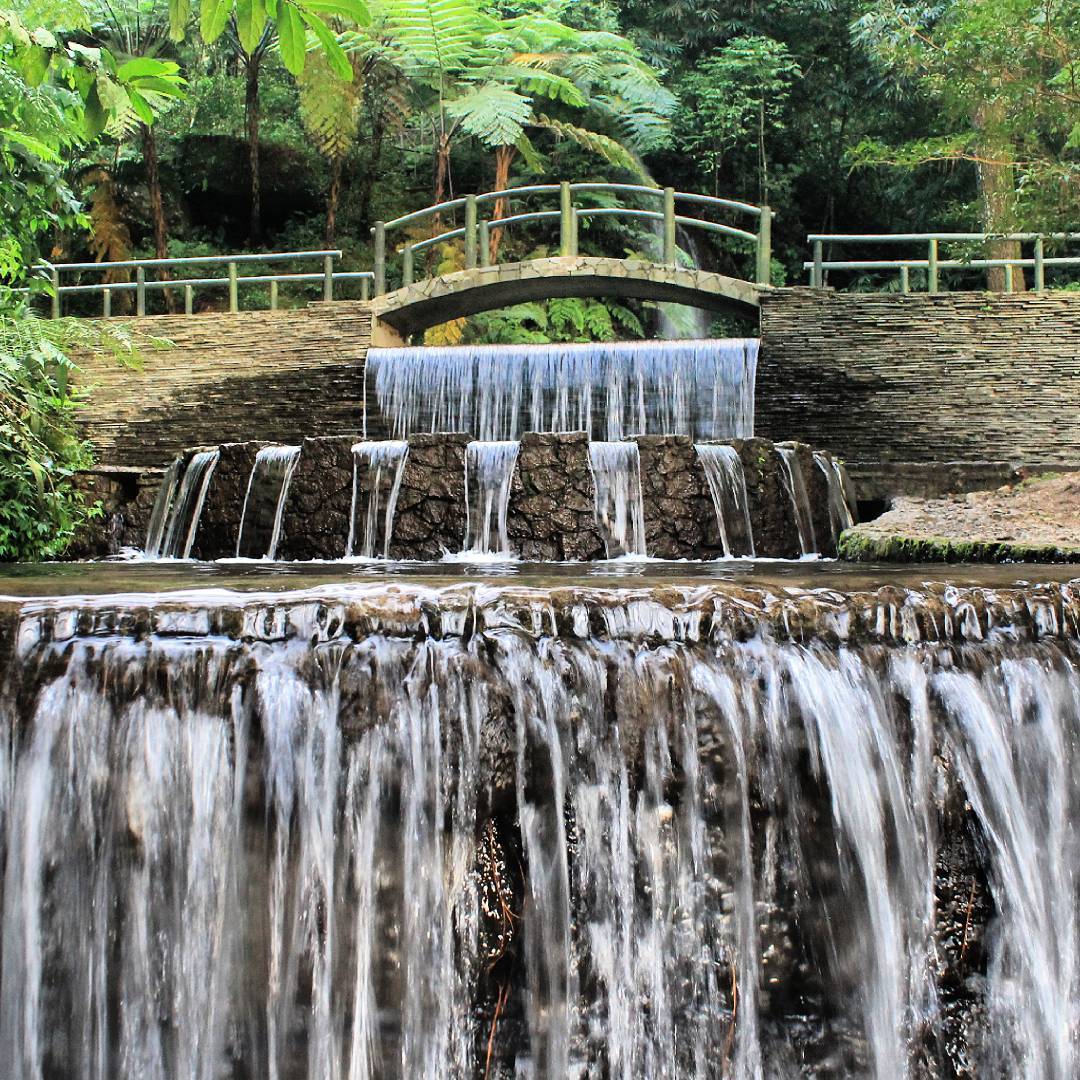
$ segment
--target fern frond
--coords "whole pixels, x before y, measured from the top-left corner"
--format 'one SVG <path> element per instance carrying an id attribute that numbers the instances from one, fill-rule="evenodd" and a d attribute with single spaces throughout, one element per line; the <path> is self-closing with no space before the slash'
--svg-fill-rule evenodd
<path id="1" fill-rule="evenodd" d="M 480 87 L 447 104 L 447 113 L 461 121 L 461 129 L 488 147 L 514 146 L 523 135 L 525 126 L 533 121 L 532 101 L 507 87 L 492 83 Z"/>
<path id="2" fill-rule="evenodd" d="M 328 60 L 319 52 L 313 52 L 307 59 L 303 73 L 299 78 L 301 122 L 322 155 L 330 159 L 340 158 L 346 154 L 358 135 L 360 118 L 360 107 L 363 97 L 363 80 L 355 78 L 350 82 L 343 80 L 333 71 Z"/>
<path id="3" fill-rule="evenodd" d="M 602 158 L 610 164 L 634 174 L 646 180 L 650 180 L 647 171 L 637 157 L 614 138 L 567 123 L 541 114 L 536 119 L 537 124 L 550 130 L 558 135 L 569 139 L 578 145 Z"/>

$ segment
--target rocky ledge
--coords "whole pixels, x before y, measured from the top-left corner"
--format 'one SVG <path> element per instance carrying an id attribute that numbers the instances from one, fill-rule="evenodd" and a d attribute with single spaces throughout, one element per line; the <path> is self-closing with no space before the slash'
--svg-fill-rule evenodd
<path id="1" fill-rule="evenodd" d="M 991 491 L 958 494 L 939 499 L 898 498 L 889 511 L 877 519 L 844 532 L 838 550 L 843 559 L 868 562 L 1080 562 L 1080 471 L 1032 477 Z"/>

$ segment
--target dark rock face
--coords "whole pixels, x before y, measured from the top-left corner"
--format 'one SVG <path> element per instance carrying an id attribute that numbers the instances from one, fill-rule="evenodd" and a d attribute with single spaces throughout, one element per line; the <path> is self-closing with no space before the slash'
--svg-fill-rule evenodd
<path id="1" fill-rule="evenodd" d="M 667 559 L 714 559 L 723 556 L 723 546 L 718 522 L 706 479 L 692 441 L 688 436 L 636 436 L 640 457 L 640 470 L 645 521 L 647 551 L 650 556 Z"/>
<path id="2" fill-rule="evenodd" d="M 750 516 L 752 521 L 756 555 L 764 557 L 796 558 L 800 556 L 798 529 L 782 473 L 783 464 L 772 443 L 766 440 L 754 438 L 732 442 L 742 461 L 746 480 Z"/>
<path id="3" fill-rule="evenodd" d="M 284 560 L 340 559 L 346 556 L 352 505 L 353 470 L 352 447 L 357 440 L 352 436 L 305 439 L 287 494 L 278 556 Z"/>
<path id="4" fill-rule="evenodd" d="M 207 494 L 192 550 L 192 557 L 201 560 L 235 557 L 247 487 L 257 453 L 264 444 L 255 442 L 225 444 L 220 447 L 220 457 L 210 481 Z"/>
<path id="5" fill-rule="evenodd" d="M 522 438 L 510 495 L 507 522 L 508 534 L 515 552 L 527 561 L 587 561 L 604 557 L 604 541 L 595 519 L 595 489 L 589 458 L 589 440 L 584 432 L 565 434 L 526 433 Z"/>
<path id="6" fill-rule="evenodd" d="M 390 549 L 391 559 L 439 559 L 444 553 L 461 551 L 464 545 L 467 519 L 465 477 L 465 461 L 466 447 L 471 438 L 468 434 L 413 435 L 409 439 L 409 451 L 403 473 Z"/>

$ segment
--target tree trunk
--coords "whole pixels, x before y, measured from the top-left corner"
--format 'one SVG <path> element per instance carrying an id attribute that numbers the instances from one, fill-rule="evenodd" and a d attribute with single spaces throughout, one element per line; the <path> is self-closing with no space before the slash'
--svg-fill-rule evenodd
<path id="1" fill-rule="evenodd" d="M 975 127 L 981 134 L 977 148 L 977 179 L 984 232 L 1005 233 L 1016 230 L 1013 216 L 1013 200 L 1016 194 L 1016 177 L 1010 148 L 994 135 L 993 130 L 1003 118 L 1001 103 L 992 103 L 981 108 L 975 116 Z M 1022 254 L 1020 242 L 995 239 L 986 245 L 986 257 L 992 259 L 1020 259 Z M 1005 292 L 1006 276 L 1003 266 L 987 270 L 987 284 L 990 291 Z M 1023 292 L 1026 287 L 1023 267 L 1013 267 L 1013 290 Z"/>
<path id="2" fill-rule="evenodd" d="M 250 241 L 254 244 L 260 243 L 262 238 L 260 158 L 260 110 L 259 83 L 262 55 L 257 49 L 252 55 L 246 57 L 245 115 L 250 179 L 250 211 L 249 234 Z"/>
<path id="3" fill-rule="evenodd" d="M 340 155 L 333 157 L 330 161 L 331 177 L 327 203 L 326 226 L 325 242 L 328 249 L 334 249 L 336 238 L 336 218 L 340 197 L 341 183 L 343 171 L 344 157 Z"/>
<path id="4" fill-rule="evenodd" d="M 507 189 L 509 184 L 510 170 L 517 151 L 513 146 L 501 146 L 496 149 L 495 160 L 496 165 L 495 174 L 495 190 L 499 191 Z M 491 231 L 489 245 L 489 256 L 492 266 L 496 263 L 504 229 L 496 228 Z M 493 211 L 493 220 L 498 220 L 508 215 L 509 199 L 501 198 L 496 201 Z"/>
<path id="5" fill-rule="evenodd" d="M 168 259 L 168 234 L 160 178 L 160 169 L 155 134 L 152 126 L 142 125 L 143 152 L 149 196 L 151 221 L 153 226 L 155 259 Z M 165 301 L 167 310 L 172 314 L 176 311 L 175 299 L 172 290 L 165 290 Z M 166 268 L 161 270 L 160 275 L 161 280 L 168 280 L 171 276 Z"/>
<path id="6" fill-rule="evenodd" d="M 449 177 L 450 155 L 451 144 L 449 135 L 444 132 L 440 132 L 437 137 L 436 146 L 436 163 L 434 193 L 434 204 L 443 202 L 446 193 Z"/>
<path id="7" fill-rule="evenodd" d="M 386 128 L 386 113 L 378 101 L 374 101 L 372 109 L 372 135 L 370 151 L 365 169 L 359 185 L 358 206 L 359 223 L 362 235 L 366 235 L 371 223 L 371 209 L 375 185 L 382 159 Z"/>

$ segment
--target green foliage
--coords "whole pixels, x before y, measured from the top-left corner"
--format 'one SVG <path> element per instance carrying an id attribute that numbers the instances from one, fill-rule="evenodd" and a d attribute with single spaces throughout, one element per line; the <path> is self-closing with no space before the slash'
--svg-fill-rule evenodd
<path id="1" fill-rule="evenodd" d="M 793 83 L 801 74 L 799 66 L 783 43 L 766 37 L 752 36 L 732 39 L 719 52 L 686 76 L 681 85 L 682 97 L 678 125 L 681 144 L 713 175 L 713 187 L 718 191 L 721 170 L 725 157 L 739 145 L 753 151 L 761 165 L 758 188 L 765 194 L 768 186 L 765 178 L 766 142 L 785 131 L 784 113 Z"/>
<path id="2" fill-rule="evenodd" d="M 605 341 L 645 337 L 644 328 L 637 314 L 626 306 L 613 302 L 589 298 L 561 298 L 548 301 L 522 304 L 502 310 L 474 316 L 467 321 L 463 338 L 464 342 L 481 342 L 497 344 L 538 344 L 583 341 Z"/>
<path id="3" fill-rule="evenodd" d="M 916 0 L 877 0 L 869 5 L 852 29 L 855 38 L 888 76 L 896 80 L 898 95 L 932 101 L 943 128 L 900 143 L 871 137 L 857 142 L 851 153 L 852 164 L 912 167 L 936 162 L 966 161 L 974 164 L 983 202 L 984 224 L 990 229 L 1062 225 L 1074 228 L 1080 205 L 1080 9 L 1074 0 Z"/>
<path id="4" fill-rule="evenodd" d="M 0 318 L 0 560 L 37 559 L 61 554 L 79 527 L 94 514 L 75 485 L 75 473 L 91 464 L 90 447 L 76 435 L 74 416 L 81 395 L 72 384 L 77 369 L 68 356 L 74 345 L 112 351 L 119 361 L 137 358 L 132 338 L 114 325 L 106 329 L 74 320 L 44 321 L 15 305 L 10 294 L 4 294 Z"/>

